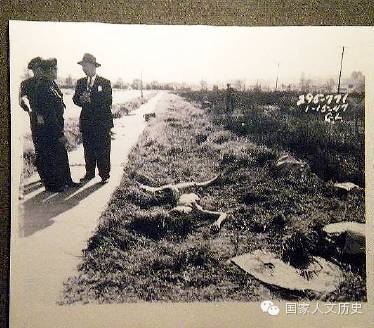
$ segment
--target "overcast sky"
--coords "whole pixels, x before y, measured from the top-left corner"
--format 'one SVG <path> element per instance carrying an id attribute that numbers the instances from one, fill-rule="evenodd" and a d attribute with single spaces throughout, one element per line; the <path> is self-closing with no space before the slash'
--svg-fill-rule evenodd
<path id="1" fill-rule="evenodd" d="M 349 76 L 353 70 L 365 71 L 369 61 L 373 59 L 374 45 L 373 28 L 289 27 L 253 27 L 173 26 L 128 25 L 81 23 L 53 23 L 12 21 L 10 25 L 10 46 L 11 72 L 13 80 L 17 80 L 31 58 L 38 56 L 47 57 L 54 57 L 58 59 L 59 77 L 71 76 L 77 78 L 83 75 L 81 68 L 77 63 L 86 51 L 94 54 L 102 65 L 97 73 L 114 81 L 121 77 L 126 82 L 139 77 L 142 71 L 144 81 L 157 80 L 161 82 L 175 81 L 198 82 L 203 79 L 211 82 L 244 79 L 248 83 L 258 80 L 275 81 L 279 62 L 279 83 L 298 82 L 303 71 L 306 77 L 316 78 L 337 77 L 339 72 L 340 58 L 343 44 L 346 48 L 343 64 L 343 76 Z"/>

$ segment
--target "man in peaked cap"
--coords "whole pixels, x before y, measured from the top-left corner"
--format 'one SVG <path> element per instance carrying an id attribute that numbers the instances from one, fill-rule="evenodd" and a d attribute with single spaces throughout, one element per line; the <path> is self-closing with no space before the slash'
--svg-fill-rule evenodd
<path id="1" fill-rule="evenodd" d="M 30 123 L 32 138 L 34 145 L 36 156 L 38 159 L 38 150 L 39 148 L 36 136 L 37 122 L 38 117 L 35 108 L 35 94 L 36 88 L 43 74 L 43 70 L 41 66 L 42 61 L 43 61 L 41 57 L 35 57 L 29 61 L 27 68 L 33 72 L 33 76 L 21 82 L 19 92 L 19 104 L 22 109 L 29 114 L 30 119 Z M 43 168 L 43 164 L 37 160 L 36 165 L 37 170 L 42 181 L 43 181 L 44 177 Z"/>
<path id="2" fill-rule="evenodd" d="M 65 106 L 63 99 L 63 95 L 56 82 L 57 76 L 57 59 L 51 58 L 52 59 L 42 60 L 40 64 L 43 73 L 35 87 L 34 106 L 37 117 L 36 128 L 36 138 L 38 146 L 37 157 L 37 162 L 42 163 L 43 167 L 43 180 L 46 190 L 54 192 L 64 192 L 66 187 L 78 187 L 81 185 L 72 181 L 69 163 L 68 156 L 65 144 L 66 140 L 64 133 L 64 117 L 63 117 Z"/>
<path id="3" fill-rule="evenodd" d="M 110 176 L 110 161 L 111 139 L 110 131 L 113 126 L 113 119 L 111 111 L 112 99 L 112 90 L 110 81 L 96 74 L 96 69 L 101 66 L 93 55 L 86 53 L 78 64 L 81 65 L 86 77 L 78 80 L 73 98 L 73 102 L 78 106 L 82 108 L 80 116 L 80 130 L 82 133 L 86 171 L 86 175 L 80 180 L 84 182 L 94 178 L 96 165 L 103 183 L 107 182 Z"/>
<path id="4" fill-rule="evenodd" d="M 42 74 L 42 70 L 40 66 L 42 59 L 40 56 L 35 58 L 31 59 L 29 63 L 27 68 L 33 72 L 33 76 L 21 82 L 19 93 L 19 103 L 22 109 L 27 112 L 32 113 L 33 94 L 35 86 L 38 80 Z"/>

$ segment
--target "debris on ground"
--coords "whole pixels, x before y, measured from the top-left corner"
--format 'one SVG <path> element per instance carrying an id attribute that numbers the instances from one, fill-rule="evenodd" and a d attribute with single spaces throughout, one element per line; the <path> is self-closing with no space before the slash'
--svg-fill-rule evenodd
<path id="1" fill-rule="evenodd" d="M 212 102 L 206 100 L 202 102 L 201 107 L 203 109 L 211 109 L 213 105 Z"/>
<path id="2" fill-rule="evenodd" d="M 156 114 L 154 113 L 146 113 L 148 114 L 144 114 L 143 116 L 146 122 L 148 122 L 151 118 L 155 118 L 156 116 Z"/>
<path id="3" fill-rule="evenodd" d="M 341 190 L 348 192 L 352 191 L 353 190 L 360 190 L 361 188 L 357 185 L 353 183 L 349 182 L 345 182 L 343 183 L 335 183 L 334 186 L 336 189 Z"/>
<path id="4" fill-rule="evenodd" d="M 276 165 L 277 168 L 286 168 L 298 166 L 303 167 L 305 166 L 305 162 L 300 161 L 295 159 L 295 158 L 290 155 L 283 155 L 277 160 Z"/>
<path id="5" fill-rule="evenodd" d="M 277 173 L 283 175 L 288 174 L 292 171 L 304 168 L 307 164 L 304 162 L 296 159 L 290 155 L 286 154 L 276 160 L 274 168 Z"/>
<path id="6" fill-rule="evenodd" d="M 365 254 L 365 224 L 356 222 L 349 221 L 351 222 L 342 222 L 325 225 L 322 230 L 327 234 L 327 240 L 331 242 L 338 237 L 344 237 L 344 244 L 343 253 L 352 255 L 357 254 Z"/>
<path id="7" fill-rule="evenodd" d="M 338 266 L 320 257 L 313 257 L 311 262 L 306 270 L 300 270 L 284 262 L 278 258 L 273 253 L 257 250 L 252 253 L 248 253 L 232 258 L 231 262 L 237 265 L 243 270 L 259 280 L 267 284 L 291 290 L 304 291 L 308 290 L 316 292 L 328 293 L 337 289 L 343 278 L 343 274 Z"/>

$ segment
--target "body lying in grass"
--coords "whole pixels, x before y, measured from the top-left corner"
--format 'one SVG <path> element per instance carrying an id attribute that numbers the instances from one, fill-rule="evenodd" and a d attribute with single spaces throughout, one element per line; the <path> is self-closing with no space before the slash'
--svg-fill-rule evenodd
<path id="1" fill-rule="evenodd" d="M 194 193 L 182 194 L 181 195 L 180 190 L 192 187 L 201 186 L 209 186 L 218 179 L 220 175 L 218 175 L 210 180 L 203 182 L 184 182 L 172 185 L 172 184 L 165 185 L 160 187 L 153 187 L 144 185 L 139 183 L 140 188 L 149 192 L 155 193 L 158 192 L 171 191 L 175 202 L 178 205 L 172 209 L 171 212 L 178 213 L 183 213 L 188 214 L 194 212 L 194 213 L 206 216 L 217 219 L 212 223 L 212 231 L 219 231 L 223 222 L 227 219 L 228 215 L 227 213 L 204 210 L 198 203 L 199 199 L 200 199 L 198 195 Z"/>

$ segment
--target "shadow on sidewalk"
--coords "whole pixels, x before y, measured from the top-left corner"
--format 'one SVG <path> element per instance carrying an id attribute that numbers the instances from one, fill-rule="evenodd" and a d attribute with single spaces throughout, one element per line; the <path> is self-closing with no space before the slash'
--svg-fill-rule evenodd
<path id="1" fill-rule="evenodd" d="M 38 180 L 30 183 L 24 186 L 24 195 L 26 195 L 44 186 L 43 185 L 41 181 L 42 180 Z"/>
<path id="2" fill-rule="evenodd" d="M 59 193 L 52 193 L 43 190 L 31 198 L 25 201 L 22 205 L 22 213 L 23 213 L 21 221 L 20 233 L 21 237 L 28 237 L 38 231 L 46 228 L 54 223 L 52 219 L 62 213 L 67 211 L 76 206 L 79 205 L 80 201 L 84 199 L 97 190 L 103 185 L 99 182 L 95 184 L 85 188 L 77 192 L 80 189 L 68 189 L 67 191 Z"/>

